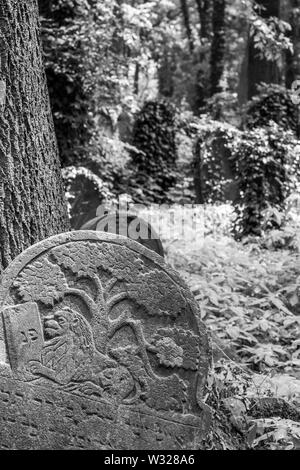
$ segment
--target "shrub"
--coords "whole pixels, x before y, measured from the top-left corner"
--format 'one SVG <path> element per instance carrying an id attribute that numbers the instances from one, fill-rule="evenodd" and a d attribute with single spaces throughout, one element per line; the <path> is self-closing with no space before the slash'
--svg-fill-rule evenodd
<path id="1" fill-rule="evenodd" d="M 292 101 L 291 96 L 291 92 L 285 88 L 278 85 L 264 85 L 259 88 L 259 94 L 252 99 L 247 106 L 245 120 L 245 128 L 252 129 L 269 125 L 271 121 L 273 121 L 285 130 L 290 130 L 297 134 L 299 133 L 298 116 L 298 107 Z"/>

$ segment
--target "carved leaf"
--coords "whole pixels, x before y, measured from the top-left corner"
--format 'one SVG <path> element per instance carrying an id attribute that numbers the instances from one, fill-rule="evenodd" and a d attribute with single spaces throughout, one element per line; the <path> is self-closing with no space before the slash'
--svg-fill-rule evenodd
<path id="1" fill-rule="evenodd" d="M 158 271 L 154 270 L 144 274 L 140 274 L 137 282 L 127 290 L 129 297 L 135 300 L 140 305 L 145 306 L 149 315 L 158 316 L 171 316 L 175 318 L 186 308 L 186 302 L 180 291 L 179 287 L 171 282 L 169 276 L 163 271 Z"/>
<path id="2" fill-rule="evenodd" d="M 128 282 L 134 279 L 143 268 L 143 263 L 141 259 L 132 257 L 132 252 L 126 248 L 121 246 L 104 243 L 100 244 L 89 242 L 83 242 L 75 244 L 67 244 L 54 249 L 52 253 L 55 259 L 59 265 L 71 270 L 75 274 L 82 276 L 90 276 L 96 273 L 99 268 L 106 271 L 119 280 Z"/>
<path id="3" fill-rule="evenodd" d="M 47 305 L 53 305 L 54 300 L 59 300 L 64 294 L 68 288 L 68 286 L 64 275 L 58 266 L 53 264 L 46 259 L 34 262 L 28 267 L 24 269 L 15 282 L 14 285 L 17 289 L 19 294 L 23 299 L 25 301 L 40 301 Z"/>

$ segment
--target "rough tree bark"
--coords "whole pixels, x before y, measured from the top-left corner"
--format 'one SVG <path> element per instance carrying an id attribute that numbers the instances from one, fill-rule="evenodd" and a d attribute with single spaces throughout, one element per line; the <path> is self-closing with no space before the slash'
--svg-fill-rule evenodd
<path id="1" fill-rule="evenodd" d="M 29 246 L 47 237 L 64 231 L 69 228 L 61 178 L 59 159 L 43 64 L 39 35 L 38 6 L 36 0 L 0 0 L 0 48 L 1 64 L 0 77 L 7 90 L 3 92 L 0 107 L 0 272 L 21 252 Z"/>

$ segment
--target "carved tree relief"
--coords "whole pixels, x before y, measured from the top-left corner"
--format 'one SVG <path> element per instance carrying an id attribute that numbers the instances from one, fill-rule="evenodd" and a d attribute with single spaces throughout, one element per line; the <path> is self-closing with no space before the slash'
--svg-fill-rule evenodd
<path id="1" fill-rule="evenodd" d="M 120 240 L 90 232 L 76 232 L 51 238 L 27 251 L 6 276 L 5 287 L 0 296 L 4 301 L 3 319 L 8 360 L 17 378 L 33 385 L 43 386 L 47 383 L 68 393 L 129 407 L 136 406 L 159 412 L 172 412 L 183 416 L 200 415 L 199 398 L 209 364 L 209 347 L 204 327 L 196 317 L 197 308 L 191 294 L 177 275 L 160 257 L 132 241 L 126 239 Z"/>

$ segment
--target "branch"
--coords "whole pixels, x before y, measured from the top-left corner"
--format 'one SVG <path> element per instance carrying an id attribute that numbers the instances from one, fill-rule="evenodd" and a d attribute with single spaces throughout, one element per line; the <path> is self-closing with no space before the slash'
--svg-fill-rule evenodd
<path id="1" fill-rule="evenodd" d="M 97 274 L 91 274 L 90 276 L 93 281 L 95 282 L 97 290 L 96 302 L 97 304 L 100 303 L 104 306 L 105 304 L 103 288 L 102 284 Z"/>
<path id="2" fill-rule="evenodd" d="M 192 54 L 194 51 L 194 44 L 191 26 L 190 19 L 189 8 L 186 0 L 181 0 L 181 10 L 183 15 L 184 21 L 185 26 L 188 40 L 189 44 L 190 53 Z"/>
<path id="3" fill-rule="evenodd" d="M 137 321 L 130 318 L 128 313 L 124 313 L 120 318 L 111 323 L 111 328 L 109 334 L 109 338 L 112 338 L 117 331 L 124 326 L 129 326 L 133 331 L 137 340 L 137 341 L 146 371 L 151 378 L 156 378 L 151 366 L 147 352 L 147 343 L 144 336 L 142 326 L 140 321 Z"/>
<path id="4" fill-rule="evenodd" d="M 109 293 L 111 291 L 118 281 L 118 279 L 114 278 L 110 280 L 107 284 L 105 289 L 106 293 Z"/>
<path id="5" fill-rule="evenodd" d="M 89 323 L 92 328 L 93 332 L 93 336 L 96 348 L 100 352 L 104 353 L 106 347 L 107 341 L 107 336 L 109 327 L 109 323 L 106 306 L 104 302 L 100 304 L 95 302 L 90 296 L 83 291 L 75 288 L 69 288 L 66 292 L 66 294 L 72 294 L 77 296 L 85 302 L 89 309 L 91 313 L 91 317 Z"/>
<path id="6" fill-rule="evenodd" d="M 96 304 L 90 296 L 83 291 L 79 289 L 73 288 L 69 288 L 66 290 L 66 294 L 69 294 L 74 295 L 82 299 L 89 309 L 91 314 L 91 318 L 92 318 L 97 315 L 97 306 Z"/>
<path id="7" fill-rule="evenodd" d="M 128 294 L 125 292 L 123 292 L 114 296 L 108 301 L 106 305 L 107 305 L 107 312 L 109 313 L 113 307 L 122 301 L 127 299 L 128 298 Z"/>
<path id="8" fill-rule="evenodd" d="M 99 307 L 102 312 L 106 315 L 106 309 L 104 297 L 103 287 L 101 282 L 97 274 L 93 273 L 95 274 L 92 274 L 80 276 L 80 279 L 91 279 L 94 281 L 96 288 L 97 293 L 96 294 L 96 300 L 94 301 L 97 307 Z"/>

